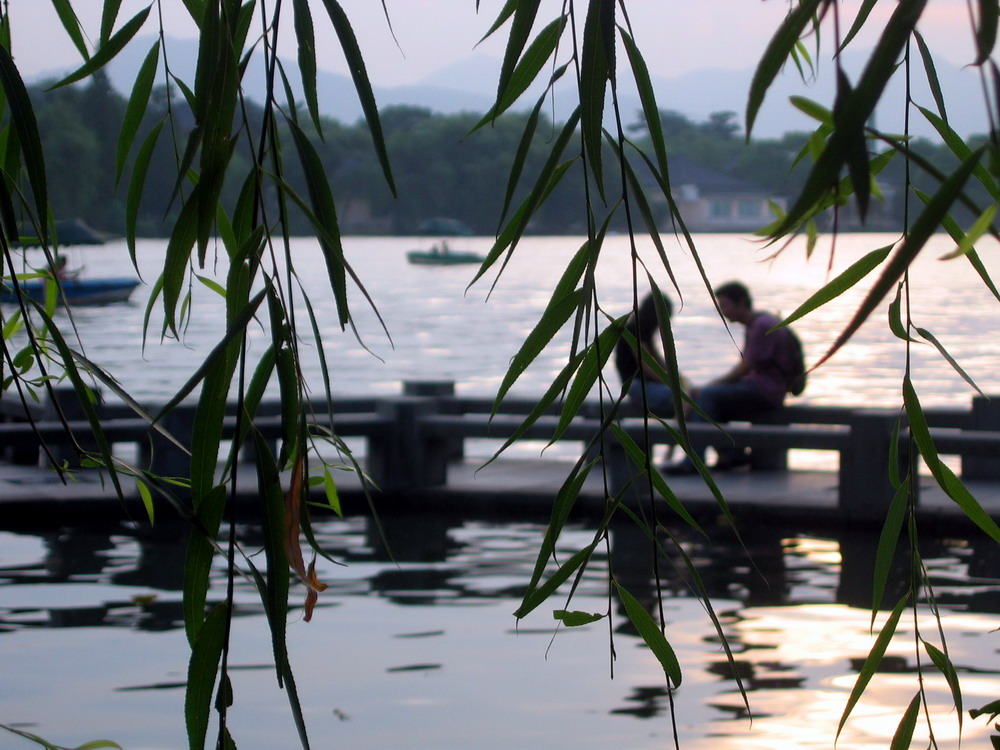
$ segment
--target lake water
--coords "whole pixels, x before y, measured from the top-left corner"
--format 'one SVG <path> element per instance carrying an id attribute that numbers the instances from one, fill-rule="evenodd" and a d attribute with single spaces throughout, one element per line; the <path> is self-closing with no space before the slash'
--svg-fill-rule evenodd
<path id="1" fill-rule="evenodd" d="M 303 288 L 310 294 L 318 318 L 335 394 L 399 393 L 401 380 L 454 380 L 461 394 L 494 396 L 510 360 L 542 312 L 568 258 L 579 248 L 580 238 L 526 238 L 487 299 L 495 275 L 488 276 L 466 291 L 474 266 L 424 267 L 407 265 L 405 250 L 431 244 L 416 238 L 345 238 L 345 253 L 377 305 L 391 337 L 390 343 L 360 292 L 350 293 L 355 322 L 367 352 L 351 331 L 340 332 L 318 244 L 310 238 L 291 241 Z M 149 286 L 139 287 L 132 305 L 77 310 L 76 317 L 82 342 L 91 359 L 110 369 L 139 400 L 160 400 L 183 384 L 218 337 L 224 308 L 219 297 L 195 281 L 192 314 L 181 341 L 160 341 L 156 314 L 143 348 L 142 322 Z M 997 303 L 964 259 L 939 261 L 954 245 L 942 235 L 925 248 L 912 273 L 914 323 L 932 332 L 986 392 L 1000 392 L 1000 338 L 996 333 Z M 809 260 L 801 244 L 793 244 L 774 263 L 766 260 L 772 251 L 742 236 L 700 234 L 696 240 L 712 285 L 739 278 L 748 284 L 759 308 L 787 314 L 822 285 L 868 251 L 892 243 L 893 236 L 877 235 L 842 235 L 833 246 L 822 241 Z M 903 347 L 892 336 L 880 311 L 852 342 L 814 374 L 802 399 L 806 403 L 896 405 L 903 366 Z M 656 270 L 653 251 L 640 245 L 640 253 L 675 303 L 674 327 L 681 369 L 695 384 L 729 369 L 738 356 L 736 345 L 713 308 L 689 252 L 678 246 L 669 247 L 670 259 L 684 297 L 670 290 L 666 272 Z M 967 405 L 970 389 L 930 345 L 913 346 L 914 379 L 925 405 Z M 871 284 L 866 282 L 796 324 L 810 362 L 815 361 L 827 350 Z M 601 302 L 610 315 L 623 315 L 632 304 L 628 238 L 608 238 L 598 273 Z M 565 362 L 569 340 L 568 332 L 522 376 L 514 392 L 537 397 Z M 78 251 L 72 259 L 83 266 L 85 275 L 131 274 L 123 242 Z M 138 258 L 144 280 L 153 282 L 165 247 L 163 241 L 139 241 Z M 979 250 L 991 274 L 1000 279 L 1000 256 L 994 244 Z M 319 389 L 317 357 L 309 341 L 304 347 L 308 375 Z M 490 238 L 454 240 L 455 249 L 489 250 Z M 267 336 L 258 330 L 249 343 L 251 357 L 263 350 Z M 212 263 L 201 275 L 212 278 Z M 310 329 L 303 315 L 302 331 Z"/>
<path id="2" fill-rule="evenodd" d="M 543 528 L 540 519 L 388 517 L 384 520 L 396 562 L 389 559 L 365 517 L 319 523 L 317 537 L 340 565 L 322 564 L 319 578 L 330 584 L 310 624 L 294 619 L 288 631 L 292 660 L 314 747 L 443 749 L 477 747 L 573 748 L 582 747 L 660 748 L 672 745 L 671 712 L 661 669 L 616 610 L 612 622 L 616 660 L 611 680 L 608 621 L 555 634 L 549 605 L 516 626 L 511 614 L 530 572 Z M 105 736 L 132 750 L 170 750 L 184 746 L 183 701 L 187 648 L 181 625 L 179 582 L 185 530 L 162 522 L 154 529 L 53 527 L 0 531 L 0 723 L 15 724 L 67 747 Z M 863 657 L 872 646 L 864 583 L 870 575 L 873 540 L 801 528 L 746 529 L 753 565 L 724 528 L 711 530 L 711 543 L 685 534 L 685 549 L 697 562 L 731 641 L 754 716 L 750 722 L 710 621 L 679 575 L 664 567 L 668 635 L 686 672 L 673 711 L 682 748 L 828 748 Z M 403 379 L 453 379 L 462 394 L 493 395 L 508 361 L 540 312 L 578 238 L 542 238 L 525 241 L 487 303 L 487 283 L 466 291 L 470 267 L 418 268 L 405 264 L 415 239 L 351 238 L 345 249 L 391 330 L 391 346 L 359 295 L 352 296 L 360 333 L 371 353 L 336 327 L 315 242 L 298 240 L 292 244 L 319 317 L 335 393 L 353 395 L 397 393 Z M 966 708 L 998 698 L 1000 587 L 995 545 L 957 535 L 922 541 L 951 657 L 961 673 Z M 159 344 L 156 326 L 142 351 L 143 293 L 134 305 L 79 310 L 76 316 L 83 347 L 142 401 L 161 401 L 183 382 L 213 342 L 222 304 L 200 288 L 183 341 Z M 974 282 L 965 261 L 936 261 L 952 247 L 942 238 L 918 263 L 913 276 L 915 321 L 935 334 L 986 392 L 1000 392 L 995 300 Z M 241 748 L 284 750 L 297 745 L 285 697 L 274 685 L 266 625 L 252 590 L 241 586 L 233 638 L 236 740 Z M 761 307 L 786 312 L 829 279 L 827 246 L 807 263 L 799 246 L 771 265 L 747 239 L 723 235 L 698 238 L 712 284 L 738 277 L 748 282 Z M 812 378 L 803 400 L 812 403 L 895 405 L 903 364 L 901 349 L 879 316 Z M 928 659 L 914 650 L 912 616 L 837 744 L 839 748 L 886 747 Z M 674 320 L 682 368 L 696 383 L 728 367 L 737 355 L 683 251 L 670 250 L 685 295 Z M 929 346 L 914 347 L 915 380 L 925 405 L 967 406 L 970 390 Z M 823 352 L 868 285 L 796 324 L 812 360 Z M 604 304 L 616 315 L 629 307 L 628 240 L 611 238 L 600 274 Z M 647 546 L 625 527 L 612 530 L 615 567 L 644 602 L 653 592 L 638 559 Z M 958 748 L 958 723 L 941 678 L 925 674 L 938 747 Z M 115 244 L 78 254 L 89 275 L 127 273 L 123 245 Z M 583 581 L 572 608 L 596 612 L 607 611 L 607 581 L 599 563 Z M 525 374 L 516 392 L 536 396 L 562 363 L 564 339 Z M 839 238 L 832 273 L 892 238 L 867 235 Z M 145 241 L 139 247 L 142 273 L 151 282 L 164 243 Z M 985 747 L 988 726 L 965 717 L 963 746 Z M 567 552 L 590 538 L 592 530 L 573 527 L 562 540 Z M 917 626 L 925 638 L 938 642 L 934 622 L 922 608 Z M 29 741 L 0 735 L 0 748 L 34 747 Z M 485 251 L 490 240 L 472 238 L 460 248 Z M 996 272 L 996 247 L 980 250 Z M 212 596 L 222 595 L 220 568 Z"/>
<path id="3" fill-rule="evenodd" d="M 533 520 L 392 516 L 384 519 L 395 562 L 390 560 L 370 519 L 355 518 L 317 523 L 317 536 L 339 565 L 320 561 L 320 579 L 330 584 L 309 624 L 293 613 L 289 629 L 292 664 L 315 748 L 458 750 L 470 747 L 537 748 L 661 748 L 670 746 L 671 719 L 662 671 L 616 609 L 612 621 L 617 659 L 610 679 L 608 622 L 556 632 L 550 611 L 562 602 L 542 607 L 516 626 L 513 613 L 544 528 Z M 129 750 L 171 750 L 184 747 L 183 700 L 187 650 L 182 624 L 180 584 L 184 529 L 167 524 L 150 529 L 47 528 L 0 532 L 0 719 L 70 748 L 101 736 L 113 739 Z M 734 652 L 753 713 L 751 724 L 714 629 L 680 573 L 664 565 L 668 634 L 684 670 L 684 682 L 673 698 L 682 748 L 828 748 L 861 662 L 872 645 L 865 602 L 874 539 L 854 534 L 846 537 L 773 527 L 744 529 L 757 572 L 725 528 L 710 529 L 711 542 L 678 528 L 686 552 L 696 560 Z M 995 545 L 967 539 L 926 539 L 922 548 L 941 608 L 949 652 L 960 674 L 967 707 L 993 700 L 1000 680 L 1000 594 Z M 297 745 L 285 697 L 275 686 L 265 620 L 252 590 L 239 586 L 231 662 L 236 702 L 231 721 L 240 748 L 283 750 Z M 899 637 L 837 745 L 844 748 L 887 747 L 901 712 L 916 688 L 913 622 L 903 619 Z M 643 539 L 626 526 L 611 531 L 617 574 L 641 601 L 653 601 Z M 939 748 L 957 748 L 958 726 L 942 679 L 931 673 L 925 677 Z M 578 590 L 573 609 L 607 612 L 607 582 L 600 554 Z M 964 747 L 983 747 L 986 725 L 965 719 Z M 575 527 L 564 534 L 564 552 L 591 539 L 591 530 Z M 922 606 L 919 623 L 925 637 L 937 642 L 933 620 Z M 0 748 L 31 747 L 27 741 L 0 735 Z M 224 592 L 223 572 L 215 570 L 212 599 Z M 246 529 L 243 541 L 253 547 L 254 529 Z"/>

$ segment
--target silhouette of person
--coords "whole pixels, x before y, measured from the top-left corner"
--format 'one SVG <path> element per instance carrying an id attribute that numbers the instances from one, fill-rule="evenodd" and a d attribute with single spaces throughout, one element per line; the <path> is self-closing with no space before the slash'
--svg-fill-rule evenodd
<path id="1" fill-rule="evenodd" d="M 714 292 L 722 315 L 729 321 L 745 326 L 745 337 L 741 359 L 727 372 L 701 388 L 692 389 L 691 394 L 700 410 L 712 421 L 751 420 L 781 407 L 790 386 L 788 373 L 792 371 L 791 360 L 794 356 L 792 335 L 785 327 L 768 332 L 781 321 L 774 315 L 754 309 L 751 295 L 746 286 L 736 281 L 720 285 Z M 743 449 L 730 452 L 722 451 L 715 469 L 725 470 L 749 463 L 749 456 Z M 670 474 L 690 474 L 696 471 L 694 464 L 687 458 L 665 470 Z M 705 420 L 696 410 L 689 419 L 694 422 Z M 704 455 L 702 446 L 697 453 Z"/>
<path id="2" fill-rule="evenodd" d="M 624 337 L 618 341 L 615 353 L 615 365 L 624 386 L 628 386 L 628 398 L 641 406 L 643 402 L 643 388 L 645 388 L 645 402 L 648 409 L 654 415 L 665 418 L 673 417 L 675 411 L 672 391 L 669 385 L 663 382 L 648 362 L 649 357 L 654 360 L 663 368 L 664 364 L 659 336 L 660 328 L 654 295 L 650 292 L 640 303 L 637 315 L 633 314 L 626 325 L 626 330 L 632 334 L 639 349 Z M 672 305 L 668 297 L 660 294 L 668 315 L 672 314 Z M 644 356 L 639 357 L 639 350 Z"/>

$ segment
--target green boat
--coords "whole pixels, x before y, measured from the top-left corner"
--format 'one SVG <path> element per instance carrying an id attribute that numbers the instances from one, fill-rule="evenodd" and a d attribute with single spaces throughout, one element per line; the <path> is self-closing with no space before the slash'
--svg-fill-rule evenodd
<path id="1" fill-rule="evenodd" d="M 429 250 L 412 250 L 407 252 L 408 261 L 412 264 L 423 265 L 440 265 L 469 264 L 473 263 L 480 264 L 485 260 L 485 256 L 469 251 L 452 251 L 445 242 L 434 244 Z"/>

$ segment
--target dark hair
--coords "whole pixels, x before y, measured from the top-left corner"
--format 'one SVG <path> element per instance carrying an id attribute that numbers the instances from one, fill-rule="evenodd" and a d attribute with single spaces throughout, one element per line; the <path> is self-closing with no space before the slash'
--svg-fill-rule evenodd
<path id="1" fill-rule="evenodd" d="M 648 293 L 640 303 L 638 311 L 638 327 L 632 331 L 637 335 L 641 334 L 644 343 L 650 345 L 653 339 L 653 332 L 659 327 L 656 306 L 656 301 L 653 293 Z M 664 294 L 660 294 L 668 316 L 672 315 L 672 304 L 669 298 Z"/>
<path id="2" fill-rule="evenodd" d="M 623 382 L 631 382 L 631 379 L 638 376 L 640 364 L 640 349 L 656 350 L 655 334 L 659 327 L 659 321 L 656 312 L 656 300 L 652 293 L 648 293 L 642 300 L 635 315 L 630 315 L 626 323 L 626 329 L 636 340 L 638 346 L 634 346 L 623 337 L 618 340 L 615 349 L 615 365 Z M 669 298 L 661 293 L 661 297 L 668 316 L 672 315 L 672 304 Z"/>
<path id="3" fill-rule="evenodd" d="M 732 281 L 717 287 L 714 291 L 716 297 L 725 297 L 737 304 L 744 304 L 747 308 L 752 309 L 752 299 L 748 288 L 740 282 Z"/>

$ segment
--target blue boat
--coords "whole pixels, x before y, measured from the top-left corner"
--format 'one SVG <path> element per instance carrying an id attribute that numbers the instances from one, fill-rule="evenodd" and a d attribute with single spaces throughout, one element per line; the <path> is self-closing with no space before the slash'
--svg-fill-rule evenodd
<path id="1" fill-rule="evenodd" d="M 125 277 L 116 277 L 84 279 L 71 277 L 61 280 L 62 294 L 58 299 L 61 304 L 64 298 L 71 306 L 98 305 L 126 302 L 139 284 L 137 279 Z M 32 279 L 18 283 L 20 288 L 28 297 L 40 301 L 44 300 L 46 280 L 41 279 Z M 17 298 L 9 281 L 6 281 L 0 289 L 0 302 L 9 303 L 17 303 Z"/>

